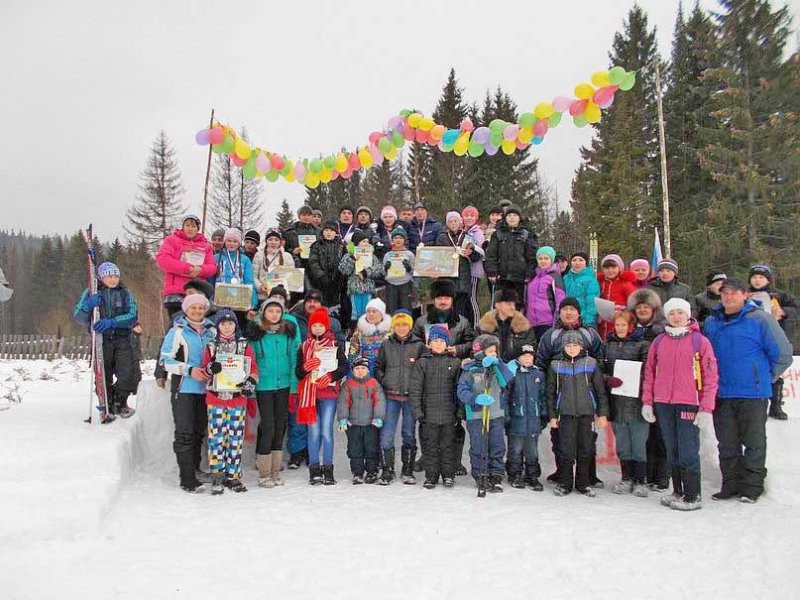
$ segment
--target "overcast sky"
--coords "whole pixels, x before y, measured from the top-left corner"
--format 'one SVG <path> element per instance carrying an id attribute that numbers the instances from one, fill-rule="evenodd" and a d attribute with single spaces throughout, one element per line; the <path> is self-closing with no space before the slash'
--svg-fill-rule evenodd
<path id="1" fill-rule="evenodd" d="M 520 110 L 530 110 L 537 102 L 568 93 L 596 69 L 607 68 L 611 42 L 633 4 L 631 0 L 589 0 L 552 2 L 462 1 L 387 2 L 340 0 L 336 2 L 271 2 L 244 0 L 220 2 L 147 0 L 90 2 L 3 0 L 0 10 L 0 104 L 3 124 L 0 148 L 0 226 L 36 233 L 67 233 L 93 222 L 102 240 L 121 234 L 123 214 L 134 198 L 151 143 L 162 127 L 174 143 L 191 210 L 200 211 L 207 150 L 194 144 L 194 133 L 207 123 L 212 106 L 220 119 L 238 129 L 245 124 L 253 143 L 292 157 L 310 156 L 364 144 L 370 131 L 380 128 L 401 108 L 415 106 L 431 113 L 452 65 L 468 101 L 481 100 L 486 90 L 501 85 L 517 102 Z M 591 133 L 565 121 L 534 150 L 546 179 L 558 188 L 562 207 L 568 203 L 570 181 Z M 657 27 L 661 54 L 668 55 L 678 0 L 642 0 L 651 23 Z M 266 183 L 266 212 L 270 224 L 284 196 L 295 209 L 302 203 L 304 188 L 298 184 Z M 800 0 L 789 2 L 796 26 Z M 714 0 L 703 0 L 702 6 L 715 6 Z"/>

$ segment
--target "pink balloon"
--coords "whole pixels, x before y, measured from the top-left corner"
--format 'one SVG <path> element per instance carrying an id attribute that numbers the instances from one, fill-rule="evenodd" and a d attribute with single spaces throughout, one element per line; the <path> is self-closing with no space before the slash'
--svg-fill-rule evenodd
<path id="1" fill-rule="evenodd" d="M 605 104 L 614 94 L 613 88 L 609 86 L 598 89 L 593 96 L 593 102 L 599 105 Z"/>
<path id="2" fill-rule="evenodd" d="M 213 144 L 218 144 L 223 142 L 224 138 L 224 133 L 221 127 L 217 126 L 209 130 L 209 141 Z"/>
<path id="3" fill-rule="evenodd" d="M 268 158 L 263 153 L 259 153 L 256 158 L 255 162 L 257 171 L 262 172 L 262 173 L 268 171 L 270 167 L 270 162 Z"/>
<path id="4" fill-rule="evenodd" d="M 542 119 L 535 122 L 533 129 L 535 136 L 543 136 L 547 133 L 548 129 L 548 125 L 546 120 Z"/>
<path id="5" fill-rule="evenodd" d="M 471 120 L 470 118 L 465 118 L 462 122 L 460 126 L 461 131 L 464 132 L 472 132 L 474 129 L 474 125 Z"/>
<path id="6" fill-rule="evenodd" d="M 335 180 L 340 176 L 339 172 L 334 169 L 332 172 L 331 179 L 331 180 Z"/>
<path id="7" fill-rule="evenodd" d="M 280 171 L 284 168 L 285 164 L 285 160 L 279 155 L 273 154 L 270 160 L 271 165 L 272 169 L 277 170 L 275 171 Z"/>
<path id="8" fill-rule="evenodd" d="M 569 97 L 563 96 L 557 96 L 552 102 L 553 107 L 556 112 L 564 112 L 569 108 L 572 101 Z"/>
<path id="9" fill-rule="evenodd" d="M 195 139 L 197 144 L 202 145 L 208 145 L 210 141 L 210 133 L 208 129 L 200 129 L 196 134 Z"/>
<path id="10" fill-rule="evenodd" d="M 602 103 L 598 103 L 598 105 L 601 109 L 605 109 L 609 107 L 613 104 L 614 98 L 614 94 L 611 94 L 609 98 L 606 101 Z"/>
<path id="11" fill-rule="evenodd" d="M 356 153 L 351 153 L 348 157 L 348 170 L 353 171 L 357 171 L 360 167 L 360 161 Z"/>
<path id="12" fill-rule="evenodd" d="M 246 160 L 239 158 L 237 154 L 236 156 L 235 153 L 231 158 L 232 162 L 238 167 L 242 167 L 245 164 Z"/>
<path id="13" fill-rule="evenodd" d="M 384 135 L 380 132 L 375 131 L 369 134 L 369 142 L 373 145 L 377 145 L 380 139 Z"/>
<path id="14" fill-rule="evenodd" d="M 426 141 L 427 144 L 432 147 L 437 147 L 439 143 L 440 142 L 434 139 L 430 136 L 429 135 Z"/>
<path id="15" fill-rule="evenodd" d="M 407 124 L 403 126 L 402 133 L 404 140 L 409 141 L 414 141 L 415 139 L 416 130 L 408 125 Z"/>
<path id="16" fill-rule="evenodd" d="M 588 103 L 588 100 L 576 100 L 571 103 L 569 107 L 569 111 L 571 116 L 575 116 L 582 115 Z"/>
<path id="17" fill-rule="evenodd" d="M 428 141 L 429 137 L 428 132 L 423 131 L 419 129 L 415 131 L 415 140 L 420 143 L 425 143 Z"/>
<path id="18" fill-rule="evenodd" d="M 504 129 L 503 136 L 505 140 L 515 140 L 519 133 L 519 126 L 516 124 L 510 124 Z"/>
<path id="19" fill-rule="evenodd" d="M 348 169 L 341 173 L 341 177 L 345 179 L 349 179 L 352 175 L 352 171 L 348 166 Z"/>
<path id="20" fill-rule="evenodd" d="M 521 150 L 527 148 L 527 147 L 529 144 L 522 142 L 518 140 L 515 140 L 516 147 Z"/>
<path id="21" fill-rule="evenodd" d="M 298 162 L 294 168 L 294 173 L 295 177 L 298 181 L 302 181 L 305 177 L 306 173 L 305 168 L 302 162 Z"/>
<path id="22" fill-rule="evenodd" d="M 383 160 L 383 154 L 378 147 L 374 145 L 369 145 L 369 151 L 373 159 L 376 164 L 381 164 Z"/>

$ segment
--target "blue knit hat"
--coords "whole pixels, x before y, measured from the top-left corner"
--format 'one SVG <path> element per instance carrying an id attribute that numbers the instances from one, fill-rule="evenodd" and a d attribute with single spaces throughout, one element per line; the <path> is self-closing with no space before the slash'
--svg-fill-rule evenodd
<path id="1" fill-rule="evenodd" d="M 232 321 L 238 328 L 238 320 L 236 315 L 232 309 L 226 308 L 222 308 L 217 311 L 214 321 L 216 326 L 219 326 L 222 322 L 227 321 Z"/>
<path id="2" fill-rule="evenodd" d="M 436 340 L 443 340 L 446 344 L 450 345 L 450 337 L 449 332 L 447 328 L 441 325 L 435 325 L 430 328 L 428 335 L 428 344 Z"/>
<path id="3" fill-rule="evenodd" d="M 109 276 L 115 276 L 119 277 L 121 274 L 120 269 L 114 263 L 110 262 L 103 262 L 97 269 L 97 274 L 100 279 Z"/>

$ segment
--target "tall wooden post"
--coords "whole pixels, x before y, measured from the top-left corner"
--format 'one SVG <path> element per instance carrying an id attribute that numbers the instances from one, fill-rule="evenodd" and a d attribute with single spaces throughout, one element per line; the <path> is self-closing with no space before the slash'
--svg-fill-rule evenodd
<path id="1" fill-rule="evenodd" d="M 207 165 L 204 188 L 202 216 L 201 233 L 204 233 L 204 229 L 206 220 L 207 208 L 207 199 L 208 187 L 212 154 L 212 146 L 209 142 L 209 147 L 207 161 Z M 209 125 L 209 129 L 213 127 L 214 119 L 214 109 L 212 108 Z"/>
<path id="2" fill-rule="evenodd" d="M 662 89 L 661 84 L 659 60 L 656 58 L 655 65 L 656 94 L 658 113 L 659 138 L 661 165 L 662 197 L 664 245 L 666 258 L 671 258 L 671 241 L 669 197 L 667 162 L 665 143 L 665 132 L 662 99 Z"/>

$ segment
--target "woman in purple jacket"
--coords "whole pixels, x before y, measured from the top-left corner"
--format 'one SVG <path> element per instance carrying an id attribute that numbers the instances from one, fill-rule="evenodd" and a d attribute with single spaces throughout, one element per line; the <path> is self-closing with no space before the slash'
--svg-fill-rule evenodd
<path id="1" fill-rule="evenodd" d="M 530 322 L 538 340 L 550 328 L 554 325 L 558 312 L 558 308 L 561 302 L 566 296 L 565 290 L 559 267 L 554 261 L 556 253 L 555 249 L 549 246 L 543 246 L 538 249 L 536 255 L 538 266 L 535 271 L 535 277 L 527 284 L 526 316 Z"/>

